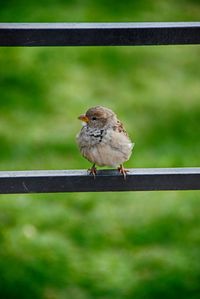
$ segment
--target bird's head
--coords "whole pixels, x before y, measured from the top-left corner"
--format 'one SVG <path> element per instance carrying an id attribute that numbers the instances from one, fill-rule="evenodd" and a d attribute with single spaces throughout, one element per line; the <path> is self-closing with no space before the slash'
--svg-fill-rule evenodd
<path id="1" fill-rule="evenodd" d="M 79 116 L 78 118 L 84 122 L 88 124 L 89 127 L 94 128 L 103 128 L 107 126 L 109 124 L 115 123 L 116 121 L 116 117 L 115 113 L 111 110 L 105 107 L 99 106 L 89 108 L 85 114 Z"/>

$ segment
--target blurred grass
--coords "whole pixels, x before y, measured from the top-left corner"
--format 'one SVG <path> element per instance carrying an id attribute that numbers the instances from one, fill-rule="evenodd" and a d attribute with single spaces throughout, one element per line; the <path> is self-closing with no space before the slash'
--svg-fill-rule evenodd
<path id="1" fill-rule="evenodd" d="M 134 153 L 126 167 L 168 167 L 199 166 L 200 130 L 200 89 L 199 46 L 165 46 L 161 47 L 137 47 L 31 48 L 0 48 L 0 170 L 88 168 L 89 163 L 80 156 L 75 141 L 75 136 L 81 127 L 76 117 L 92 105 L 101 104 L 112 108 L 124 123 L 130 135 L 136 144 Z M 108 299 L 113 298 L 181 298 L 199 298 L 200 290 L 199 284 L 200 276 L 199 249 L 200 243 L 199 192 L 136 192 L 134 193 L 96 193 L 32 195 L 3 195 L 0 200 L 0 298 L 35 298 L 54 299 L 73 298 L 77 299 L 94 298 Z M 74 1 L 32 1 L 1 1 L 0 22 L 125 21 L 198 21 L 200 10 L 200 1 L 125 1 Z"/>

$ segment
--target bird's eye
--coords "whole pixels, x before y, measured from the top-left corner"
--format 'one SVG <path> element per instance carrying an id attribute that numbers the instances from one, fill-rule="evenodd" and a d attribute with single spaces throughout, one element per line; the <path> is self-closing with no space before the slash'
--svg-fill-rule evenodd
<path id="1" fill-rule="evenodd" d="M 92 120 L 96 120 L 97 118 L 96 117 L 92 117 Z"/>

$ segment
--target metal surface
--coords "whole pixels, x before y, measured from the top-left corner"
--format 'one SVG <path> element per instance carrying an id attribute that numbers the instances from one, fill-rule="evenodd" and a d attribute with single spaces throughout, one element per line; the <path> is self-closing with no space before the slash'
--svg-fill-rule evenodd
<path id="1" fill-rule="evenodd" d="M 157 23 L 151 22 L 153 23 L 0 23 L 0 46 L 114 46 L 137 45 L 155 45 L 190 44 L 200 44 L 200 22 L 191 22 Z"/>
<path id="2" fill-rule="evenodd" d="M 200 190 L 200 168 L 168 168 L 160 169 L 162 168 L 149 169 L 151 168 L 143 169 L 138 168 L 136 169 L 129 169 L 126 181 L 116 170 L 99 170 L 95 179 L 84 170 L 74 170 L 40 171 L 0 171 L 0 194 L 23 193 L 41 193 L 64 192 L 87 192 L 92 191 L 96 192 L 101 191 L 139 191 L 162 190 Z"/>

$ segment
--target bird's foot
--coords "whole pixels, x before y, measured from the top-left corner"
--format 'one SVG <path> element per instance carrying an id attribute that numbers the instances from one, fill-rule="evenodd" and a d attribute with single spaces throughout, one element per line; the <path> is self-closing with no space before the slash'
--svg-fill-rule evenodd
<path id="1" fill-rule="evenodd" d="M 89 175 L 93 175 L 94 178 L 94 180 L 97 173 L 97 170 L 95 166 L 95 164 L 92 164 L 94 165 L 90 168 L 88 170 Z"/>
<path id="2" fill-rule="evenodd" d="M 124 178 L 125 181 L 126 179 L 126 175 L 128 171 L 128 170 L 125 169 L 122 163 L 119 168 L 118 166 L 118 172 L 119 170 L 120 174 L 122 174 Z"/>

